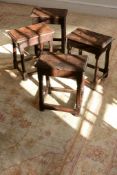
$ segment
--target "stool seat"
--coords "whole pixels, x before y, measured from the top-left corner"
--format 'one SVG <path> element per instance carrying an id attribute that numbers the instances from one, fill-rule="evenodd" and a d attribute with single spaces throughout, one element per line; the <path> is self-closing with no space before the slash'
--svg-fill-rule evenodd
<path id="1" fill-rule="evenodd" d="M 20 48 L 20 52 L 24 52 L 24 50 L 26 47 L 36 45 L 40 43 L 43 43 L 48 40 L 49 41 L 50 39 L 48 38 L 52 36 L 50 35 L 54 33 L 54 29 L 53 31 L 48 25 L 44 24 L 34 24 L 36 25 L 31 25 L 24 27 L 22 27 L 18 29 L 13 29 L 9 31 L 8 32 L 8 33 L 11 37 L 13 41 L 17 43 Z"/>
<path id="2" fill-rule="evenodd" d="M 24 79 L 24 73 L 25 75 L 26 71 L 24 60 L 24 56 L 25 48 L 31 46 L 37 46 L 35 50 L 35 52 L 36 56 L 40 56 L 38 54 L 38 50 L 42 51 L 44 43 L 45 43 L 49 42 L 50 46 L 50 50 L 52 51 L 52 42 L 53 38 L 54 30 L 50 28 L 47 24 L 41 23 L 39 24 L 35 24 L 23 27 L 17 29 L 13 29 L 9 31 L 8 32 L 8 33 L 12 40 L 13 48 L 13 58 L 14 68 L 17 68 L 21 73 Z M 16 46 L 18 48 L 20 53 L 21 59 L 21 61 L 19 62 L 17 60 Z M 21 63 L 21 65 L 22 69 L 21 70 L 18 66 L 18 64 Z"/>
<path id="3" fill-rule="evenodd" d="M 60 54 L 48 53 L 50 54 L 45 54 L 41 55 L 36 65 L 38 74 L 39 82 L 39 108 L 42 112 L 45 109 L 50 109 L 63 111 L 72 113 L 73 114 L 79 114 L 81 106 L 82 93 L 83 89 L 84 81 L 84 73 L 86 68 L 87 60 L 87 56 L 80 56 L 65 54 Z M 50 105 L 46 103 L 44 103 L 43 90 L 43 75 L 55 77 L 73 78 L 75 79 L 77 83 L 76 98 L 75 105 L 76 105 L 74 109 L 64 107 L 60 105 Z M 56 90 L 56 88 L 50 87 L 49 88 L 48 92 L 51 92 L 51 90 Z M 66 91 L 65 87 L 64 90 L 61 91 L 65 92 Z M 71 87 L 70 90 L 72 89 L 73 92 L 73 90 Z"/>
<path id="4" fill-rule="evenodd" d="M 105 78 L 108 76 L 109 58 L 109 54 L 111 47 L 111 46 L 113 39 L 111 36 L 109 36 L 98 33 L 85 29 L 81 28 L 77 28 L 69 34 L 67 36 L 67 45 L 68 53 L 72 53 L 71 52 L 72 47 L 80 49 L 79 50 L 79 54 L 81 55 L 83 50 L 89 52 L 93 54 L 95 54 L 95 65 L 89 64 L 88 62 L 87 66 L 91 68 L 95 69 L 94 74 L 93 82 L 94 86 L 94 88 L 99 79 L 98 77 L 97 72 L 98 70 L 104 73 L 103 74 L 103 75 L 100 79 Z M 106 53 L 104 67 L 105 68 L 100 68 L 98 65 L 98 61 L 100 56 L 105 50 Z"/>
<path id="5" fill-rule="evenodd" d="M 66 9 L 51 8 L 39 7 L 34 7 L 32 11 L 31 16 L 33 20 L 34 25 L 35 23 L 44 22 L 50 24 L 57 24 L 61 26 L 61 38 L 54 38 L 55 41 L 61 41 L 61 50 L 64 54 L 65 53 L 65 49 L 66 35 L 66 18 L 68 10 Z"/>
<path id="6" fill-rule="evenodd" d="M 111 41 L 112 43 L 112 37 L 104 35 L 99 33 L 93 32 L 92 31 L 81 28 L 77 28 L 77 29 L 73 31 L 69 34 L 67 35 L 67 39 L 69 39 L 75 41 L 80 44 L 82 45 L 83 44 L 84 46 L 84 43 L 86 48 L 86 46 L 89 47 L 84 49 L 90 51 L 88 50 L 90 46 L 91 47 L 91 51 L 92 53 L 94 48 L 94 53 L 97 52 L 98 48 L 100 51 L 100 49 L 104 50 L 103 49 L 108 46 L 108 43 L 109 45 Z"/>
<path id="7" fill-rule="evenodd" d="M 46 19 L 44 20 L 50 19 L 52 24 L 52 21 L 55 25 L 55 21 L 57 23 L 59 22 L 54 19 L 60 19 L 66 16 L 67 15 L 67 11 L 69 10 L 65 9 L 52 8 L 38 7 L 34 7 L 31 14 L 32 19 L 33 17 L 37 17 L 41 19 L 39 20 L 43 20 Z"/>
<path id="8" fill-rule="evenodd" d="M 66 77 L 76 78 L 77 75 L 78 77 L 78 73 L 81 73 L 85 71 L 86 65 L 86 56 L 79 56 L 66 54 L 58 54 L 50 53 L 47 55 L 48 54 L 44 54 L 39 58 L 38 65 L 38 69 L 40 73 L 40 70 L 42 74 L 45 75 L 53 76 L 58 77 L 63 77 L 68 78 Z"/>

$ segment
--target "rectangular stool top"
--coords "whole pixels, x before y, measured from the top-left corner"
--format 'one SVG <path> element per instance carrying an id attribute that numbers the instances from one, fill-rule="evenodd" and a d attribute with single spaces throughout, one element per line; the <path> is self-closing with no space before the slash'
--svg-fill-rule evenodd
<path id="1" fill-rule="evenodd" d="M 31 17 L 37 17 L 50 19 L 48 18 L 56 18 L 65 17 L 67 15 L 67 11 L 69 10 L 65 9 L 52 8 L 38 7 L 34 7 L 31 14 Z"/>
<path id="2" fill-rule="evenodd" d="M 86 67 L 87 61 L 87 56 L 79 56 L 68 54 L 60 54 L 48 53 L 50 54 L 45 54 L 41 55 L 41 56 L 38 61 L 36 66 L 39 70 L 39 72 L 43 72 L 41 73 L 51 75 L 56 76 L 54 75 L 58 76 L 60 75 L 63 76 L 70 75 L 74 76 L 78 74 L 76 73 L 84 72 Z"/>
<path id="3" fill-rule="evenodd" d="M 9 31 L 8 32 L 8 33 L 13 40 L 18 43 L 24 42 L 28 40 L 33 38 L 38 39 L 39 36 L 43 36 L 45 35 L 54 33 L 54 30 L 50 28 L 47 24 L 41 23 L 37 23 L 39 24 L 35 24 L 23 27 L 17 29 L 13 29 Z"/>
<path id="4" fill-rule="evenodd" d="M 98 33 L 88 30 L 82 28 L 78 28 L 76 29 L 69 34 L 67 35 L 67 39 L 69 39 L 75 41 L 79 43 L 88 45 L 89 46 L 100 48 L 102 48 L 102 49 L 106 47 L 109 43 L 111 43 L 113 39 L 111 38 L 113 37 L 109 36 Z"/>

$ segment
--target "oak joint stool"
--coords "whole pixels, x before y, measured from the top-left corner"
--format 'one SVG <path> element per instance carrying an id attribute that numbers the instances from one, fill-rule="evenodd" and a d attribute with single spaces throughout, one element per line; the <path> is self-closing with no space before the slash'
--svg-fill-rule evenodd
<path id="1" fill-rule="evenodd" d="M 86 68 L 87 60 L 87 56 L 80 56 L 68 54 L 58 54 L 50 53 L 48 54 L 42 54 L 37 62 L 36 66 L 37 68 L 39 83 L 39 110 L 42 111 L 45 109 L 56 110 L 64 111 L 65 112 L 69 112 L 73 114 L 73 115 L 77 115 L 80 113 L 81 105 L 82 95 L 84 84 L 84 73 Z M 60 105 L 52 105 L 45 103 L 44 102 L 44 97 L 43 93 L 44 91 L 43 80 L 43 76 L 55 77 L 72 78 L 76 80 L 77 86 L 76 93 L 75 108 L 73 109 L 68 107 L 64 107 Z M 58 89 L 50 86 L 48 86 L 49 88 L 48 92 L 52 93 L 50 92 L 53 90 L 57 91 L 56 90 Z M 69 89 L 63 88 L 58 90 L 65 92 Z M 68 90 L 72 90 L 73 91 L 72 87 Z"/>
<path id="2" fill-rule="evenodd" d="M 33 21 L 31 21 L 35 24 L 36 23 L 44 22 L 50 24 L 55 24 L 60 25 L 61 29 L 61 38 L 54 38 L 54 41 L 61 41 L 61 50 L 64 54 L 65 52 L 66 36 L 66 18 L 68 10 L 66 9 L 50 8 L 38 7 L 34 7 L 32 11 L 31 16 Z"/>
<path id="3" fill-rule="evenodd" d="M 72 53 L 71 52 L 72 47 L 80 49 L 79 50 L 79 54 L 82 55 L 82 51 L 86 51 L 91 53 L 94 54 L 95 54 L 95 65 L 89 64 L 88 62 L 87 66 L 94 69 L 94 76 L 93 81 L 94 89 L 98 81 L 102 79 L 107 77 L 108 76 L 109 66 L 109 53 L 111 48 L 112 40 L 113 40 L 111 36 L 108 36 L 98 33 L 88 30 L 81 28 L 77 28 L 69 34 L 67 36 L 67 45 L 68 53 Z M 106 52 L 105 59 L 104 68 L 100 68 L 98 65 L 98 63 L 100 56 L 103 52 Z M 99 79 L 98 76 L 98 71 L 104 72 L 103 73 L 103 74 Z"/>
<path id="4" fill-rule="evenodd" d="M 49 43 L 49 46 L 51 53 L 53 49 L 53 38 L 54 30 L 50 28 L 47 24 L 41 23 L 39 24 L 35 24 L 23 27 L 17 29 L 13 29 L 9 31 L 8 32 L 8 33 L 12 40 L 13 50 L 13 60 L 14 68 L 19 70 L 23 78 L 24 79 L 25 79 L 28 72 L 26 70 L 24 56 L 25 48 L 31 46 L 35 46 L 35 54 L 38 58 L 39 54 L 44 50 L 43 49 L 45 43 Z M 18 48 L 20 53 L 20 61 L 17 60 L 17 55 L 16 48 Z M 21 65 L 19 68 L 19 64 Z M 39 52 L 40 50 L 40 53 Z"/>

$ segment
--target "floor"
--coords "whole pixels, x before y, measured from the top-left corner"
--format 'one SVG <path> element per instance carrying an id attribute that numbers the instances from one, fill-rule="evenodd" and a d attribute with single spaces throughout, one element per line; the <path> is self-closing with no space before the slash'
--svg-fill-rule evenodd
<path id="1" fill-rule="evenodd" d="M 110 55 L 109 76 L 93 90 L 89 87 L 85 85 L 81 112 L 79 116 L 74 116 L 68 113 L 63 112 L 46 110 L 43 112 L 38 111 L 38 81 L 36 73 L 30 77 L 25 81 L 23 81 L 18 71 L 13 69 L 12 60 L 12 53 L 11 40 L 7 33 L 8 30 L 31 24 L 30 14 L 32 10 L 33 6 L 13 4 L 0 3 L 1 10 L 0 11 L 0 175 L 117 175 L 117 75 L 116 71 L 117 63 L 117 19 L 81 14 L 68 11 L 67 22 L 67 34 L 79 26 L 98 32 L 112 36 L 114 38 Z M 73 106 L 74 104 L 74 94 L 54 92 L 51 96 L 47 96 L 46 100 L 51 103 L 61 104 Z M 51 79 L 52 84 L 55 86 L 63 86 L 68 85 L 75 89 L 76 85 L 73 80 L 69 80 L 57 78 L 58 79 Z M 91 79 L 94 72 L 87 67 L 86 74 L 86 78 Z M 58 26 L 51 26 L 56 30 L 56 35 L 60 35 Z M 94 62 L 94 55 L 88 54 L 90 62 Z M 103 53 L 100 60 L 100 65 L 103 65 L 104 55 Z M 33 49 L 27 49 L 27 54 L 33 53 Z M 78 51 L 74 50 L 74 54 Z M 32 59 L 31 65 L 34 60 Z"/>

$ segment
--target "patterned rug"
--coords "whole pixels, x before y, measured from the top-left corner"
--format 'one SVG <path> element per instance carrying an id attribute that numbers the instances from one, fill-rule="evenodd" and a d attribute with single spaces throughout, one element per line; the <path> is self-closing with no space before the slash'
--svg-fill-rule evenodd
<path id="1" fill-rule="evenodd" d="M 11 41 L 7 34 L 7 31 L 14 28 L 31 24 L 30 14 L 32 10 L 33 6 L 13 4 L 0 3 L 1 10 L 0 11 L 0 175 L 117 175 L 117 75 L 116 71 L 117 63 L 116 56 L 117 58 L 117 29 L 117 19 L 102 17 L 79 14 L 73 12 L 69 12 L 67 18 L 67 34 L 78 26 L 83 26 L 89 29 L 112 36 L 114 39 L 110 55 L 109 74 L 108 78 L 98 85 L 94 91 L 85 85 L 81 113 L 80 115 L 75 117 L 71 114 L 63 112 L 46 110 L 43 112 L 38 111 L 38 81 L 36 73 L 28 78 L 27 80 L 23 81 L 18 71 L 13 69 L 12 60 L 12 52 Z M 48 95 L 46 99 L 48 102 L 53 103 L 74 106 L 74 94 L 53 92 L 52 95 Z M 71 82 L 75 90 L 76 85 L 74 80 L 58 79 L 51 79 L 51 83 L 55 86 L 63 87 L 66 85 L 71 86 Z M 86 76 L 91 78 L 93 73 L 92 71 L 87 69 Z M 53 26 L 58 36 L 59 34 L 58 26 Z M 88 55 L 93 62 L 93 55 L 89 54 Z M 102 65 L 104 55 L 103 54 L 100 63 Z M 31 55 L 33 50 L 27 50 Z M 74 54 L 78 51 L 74 50 Z"/>

